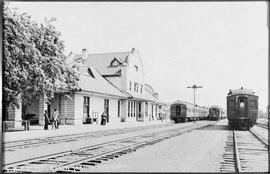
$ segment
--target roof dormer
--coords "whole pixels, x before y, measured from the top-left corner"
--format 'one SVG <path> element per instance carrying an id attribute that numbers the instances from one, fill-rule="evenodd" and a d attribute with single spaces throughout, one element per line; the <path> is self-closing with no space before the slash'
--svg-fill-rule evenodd
<path id="1" fill-rule="evenodd" d="M 120 65 L 121 65 L 121 63 L 119 59 L 115 57 L 111 62 L 110 65 L 112 67 L 116 67 Z"/>

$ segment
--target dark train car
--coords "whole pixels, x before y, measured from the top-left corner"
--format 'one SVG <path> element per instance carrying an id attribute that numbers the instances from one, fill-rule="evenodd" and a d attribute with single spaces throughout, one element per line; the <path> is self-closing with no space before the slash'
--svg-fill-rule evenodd
<path id="1" fill-rule="evenodd" d="M 247 130 L 255 124 L 257 120 L 258 116 L 258 98 L 253 91 L 249 89 L 245 89 L 241 88 L 242 89 L 234 90 L 230 90 L 227 97 L 227 115 L 228 123 L 231 127 L 236 129 Z"/>
<path id="2" fill-rule="evenodd" d="M 190 121 L 199 120 L 203 120 L 207 118 L 208 110 L 206 107 L 198 106 L 196 104 L 195 111 L 195 116 L 194 113 L 194 104 L 191 104 L 191 103 L 179 100 L 178 100 L 172 104 L 170 108 L 171 113 L 170 115 L 170 119 L 175 121 L 175 123 Z"/>
<path id="3" fill-rule="evenodd" d="M 209 117 L 208 115 L 210 121 L 211 120 L 215 120 L 216 121 L 221 119 L 222 117 L 222 109 L 220 107 L 216 106 L 211 106 L 209 109 Z"/>
<path id="4" fill-rule="evenodd" d="M 187 120 L 186 115 L 187 117 L 186 112 L 186 105 L 184 103 L 178 102 L 174 102 L 170 107 L 170 113 L 171 111 L 170 118 L 172 120 L 176 123 L 182 122 L 186 122 Z"/>

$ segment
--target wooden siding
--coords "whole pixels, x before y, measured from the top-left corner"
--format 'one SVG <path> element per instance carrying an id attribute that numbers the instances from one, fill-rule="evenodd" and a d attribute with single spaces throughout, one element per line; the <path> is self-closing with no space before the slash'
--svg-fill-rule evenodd
<path id="1" fill-rule="evenodd" d="M 60 109 L 61 117 L 60 115 L 61 119 L 61 123 L 64 124 L 74 124 L 74 120 L 75 106 L 75 95 L 73 94 L 70 95 L 71 98 L 69 99 L 64 97 L 64 94 L 61 95 Z"/>

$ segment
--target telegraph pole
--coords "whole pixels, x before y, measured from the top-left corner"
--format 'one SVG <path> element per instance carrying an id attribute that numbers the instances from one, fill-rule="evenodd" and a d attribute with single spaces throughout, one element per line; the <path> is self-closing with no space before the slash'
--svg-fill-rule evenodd
<path id="1" fill-rule="evenodd" d="M 186 88 L 192 88 L 193 89 L 194 97 L 194 124 L 196 122 L 195 111 L 195 102 L 196 104 L 195 99 L 195 90 L 198 88 L 202 88 L 202 86 L 192 85 L 194 86 L 190 86 Z"/>
<path id="2" fill-rule="evenodd" d="M 269 42 L 270 36 L 269 27 L 270 29 L 269 22 L 269 16 L 270 10 L 269 12 L 270 8 L 269 5 L 269 1 L 266 2 L 267 6 L 267 14 L 266 19 L 267 19 L 266 23 L 267 21 L 268 37 L 268 53 L 267 51 L 268 59 L 268 103 L 267 110 L 268 126 L 268 142 L 270 138 L 270 125 L 269 121 L 270 117 L 270 75 L 269 77 L 270 69 L 270 58 L 269 51 L 270 47 Z M 270 148 L 268 145 L 268 171 L 270 171 Z"/>

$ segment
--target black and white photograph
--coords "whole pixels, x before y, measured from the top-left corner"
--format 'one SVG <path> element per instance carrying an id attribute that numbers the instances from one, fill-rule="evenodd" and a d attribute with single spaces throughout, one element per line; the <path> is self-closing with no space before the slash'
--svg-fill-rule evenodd
<path id="1" fill-rule="evenodd" d="M 207 173 L 269 173 L 269 87 L 269 1 L 158 1 L 138 2 L 120 1 L 116 2 L 104 1 L 2 1 L 2 74 L 1 79 L 2 91 L 2 122 L 1 169 L 3 173 L 100 173 L 152 172 Z"/>

